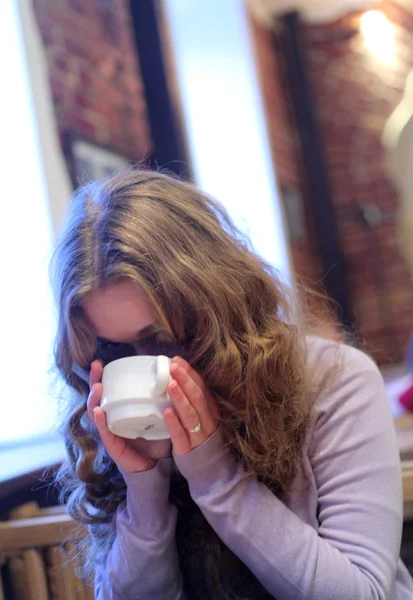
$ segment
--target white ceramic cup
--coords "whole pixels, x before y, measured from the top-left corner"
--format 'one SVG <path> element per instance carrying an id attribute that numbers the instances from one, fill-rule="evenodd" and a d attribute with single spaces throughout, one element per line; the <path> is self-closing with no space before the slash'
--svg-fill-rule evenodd
<path id="1" fill-rule="evenodd" d="M 104 367 L 102 379 L 103 389 L 101 407 L 105 411 L 109 430 L 120 437 L 131 439 L 142 438 L 149 440 L 157 440 L 170 438 L 163 416 L 164 410 L 172 404 L 166 390 L 167 385 L 170 379 L 170 358 L 162 356 L 134 356 L 115 360 Z"/>

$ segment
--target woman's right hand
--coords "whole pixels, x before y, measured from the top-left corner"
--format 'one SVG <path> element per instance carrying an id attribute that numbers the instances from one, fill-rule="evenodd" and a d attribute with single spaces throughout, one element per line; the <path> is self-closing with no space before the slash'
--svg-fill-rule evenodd
<path id="1" fill-rule="evenodd" d="M 171 441 L 167 439 L 158 441 L 148 441 L 142 438 L 135 439 L 135 440 L 122 438 L 112 433 L 107 426 L 106 414 L 100 406 L 102 394 L 102 385 L 101 380 L 103 371 L 103 367 L 100 361 L 97 360 L 92 363 L 89 377 L 90 393 L 87 402 L 87 409 L 89 418 L 97 428 L 105 448 L 108 454 L 117 465 L 120 470 L 124 472 L 142 472 L 153 468 L 156 464 L 158 459 L 170 456 L 171 452 Z"/>

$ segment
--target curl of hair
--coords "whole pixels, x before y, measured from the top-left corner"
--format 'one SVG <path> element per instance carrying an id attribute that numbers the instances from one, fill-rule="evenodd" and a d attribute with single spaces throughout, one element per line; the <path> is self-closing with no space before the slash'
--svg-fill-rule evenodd
<path id="1" fill-rule="evenodd" d="M 126 494 L 125 483 L 116 466 L 106 454 L 98 435 L 86 414 L 87 387 L 72 370 L 73 362 L 87 366 L 93 358 L 95 343 L 82 311 L 82 303 L 88 293 L 122 279 L 130 280 L 145 291 L 155 311 L 159 325 L 176 342 L 190 341 L 191 364 L 201 375 L 220 407 L 223 435 L 231 453 L 254 475 L 279 496 L 288 491 L 301 466 L 303 441 L 311 419 L 309 396 L 311 378 L 306 365 L 305 337 L 299 319 L 292 312 L 292 299 L 272 268 L 257 257 L 221 207 L 193 186 L 161 173 L 135 170 L 80 188 L 72 198 L 66 225 L 52 263 L 59 318 L 55 349 L 56 365 L 73 393 L 62 421 L 68 456 L 57 478 L 70 513 L 79 522 L 90 526 L 91 537 L 81 547 L 84 576 L 91 576 L 96 562 L 104 561 L 115 536 L 114 513 Z M 178 508 L 177 542 L 185 584 L 194 599 L 204 597 L 207 589 L 213 598 L 264 598 L 264 591 L 251 573 L 219 539 L 191 499 L 185 482 L 175 473 L 171 487 L 171 498 Z"/>

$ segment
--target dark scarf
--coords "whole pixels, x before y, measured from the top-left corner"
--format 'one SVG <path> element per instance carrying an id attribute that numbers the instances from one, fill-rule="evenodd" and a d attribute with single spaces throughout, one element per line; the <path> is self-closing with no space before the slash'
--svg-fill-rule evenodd
<path id="1" fill-rule="evenodd" d="M 190 600 L 274 600 L 248 568 L 222 541 L 209 524 L 196 504 L 191 498 L 187 482 L 183 477 L 176 473 L 173 477 L 171 485 L 170 500 L 178 507 L 178 516 L 176 532 L 176 539 L 181 571 L 183 575 L 185 593 Z"/>

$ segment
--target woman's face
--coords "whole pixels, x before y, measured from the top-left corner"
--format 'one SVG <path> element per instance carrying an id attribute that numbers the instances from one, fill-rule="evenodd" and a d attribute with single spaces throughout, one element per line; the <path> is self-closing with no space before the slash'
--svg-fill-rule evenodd
<path id="1" fill-rule="evenodd" d="M 130 344 L 136 342 L 144 334 L 146 329 L 155 324 L 155 317 L 148 300 L 142 290 L 129 281 L 121 281 L 113 284 L 102 290 L 92 292 L 88 294 L 83 304 L 83 310 L 97 338 L 103 339 L 115 343 Z"/>
<path id="2" fill-rule="evenodd" d="M 91 292 L 86 298 L 83 304 L 84 313 L 97 339 L 97 344 L 95 358 L 100 359 L 105 365 L 117 359 L 135 355 L 165 355 L 172 358 L 176 355 L 189 359 L 186 345 L 177 343 L 169 339 L 157 328 L 154 312 L 144 292 L 131 282 L 123 281 L 112 284 L 103 290 Z"/>

